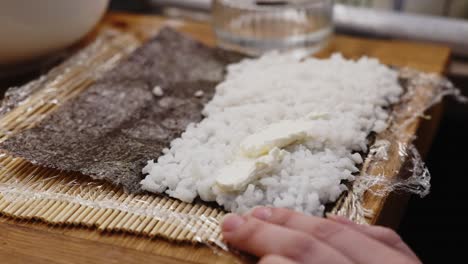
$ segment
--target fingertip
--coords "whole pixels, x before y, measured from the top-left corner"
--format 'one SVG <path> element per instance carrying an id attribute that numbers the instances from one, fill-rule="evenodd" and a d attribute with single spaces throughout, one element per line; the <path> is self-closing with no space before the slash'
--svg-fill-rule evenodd
<path id="1" fill-rule="evenodd" d="M 267 220 L 272 216 L 273 212 L 271 208 L 267 207 L 254 207 L 249 214 L 257 219 L 266 221 Z"/>
<path id="2" fill-rule="evenodd" d="M 253 207 L 246 212 L 245 215 L 246 216 L 252 215 L 253 211 L 257 210 L 258 208 L 262 208 L 265 206 L 255 206 Z"/>
<path id="3" fill-rule="evenodd" d="M 222 232 L 232 232 L 239 228 L 245 221 L 241 216 L 231 213 L 229 213 L 222 218 L 221 223 L 221 228 Z"/>

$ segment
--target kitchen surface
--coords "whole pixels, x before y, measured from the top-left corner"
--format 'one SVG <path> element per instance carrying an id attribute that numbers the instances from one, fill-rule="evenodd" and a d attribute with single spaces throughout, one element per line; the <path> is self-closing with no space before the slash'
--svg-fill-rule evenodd
<path id="1" fill-rule="evenodd" d="M 457 37 L 468 34 L 468 5 L 467 1 L 380 0 L 356 1 L 340 0 L 338 7 L 345 7 L 335 14 L 335 21 L 343 20 L 336 24 L 335 33 L 339 37 L 332 37 L 335 51 L 347 52 L 353 56 L 364 54 L 375 54 L 390 62 L 405 64 L 409 61 L 420 68 L 433 69 L 440 67 L 451 82 L 460 90 L 463 95 L 468 96 L 468 45 Z M 464 192 L 468 183 L 465 163 L 468 159 L 468 139 L 468 106 L 448 97 L 437 111 L 443 110 L 439 125 L 433 132 L 434 136 L 433 141 L 423 138 L 419 142 L 428 152 L 423 154 L 432 177 L 430 194 L 423 198 L 413 195 L 405 207 L 405 202 L 397 203 L 403 206 L 396 211 L 403 212 L 401 219 L 395 217 L 389 222 L 420 258 L 423 263 L 451 262 L 464 257 L 465 244 L 463 235 L 467 233 L 466 223 L 468 219 L 465 213 L 468 208 L 465 202 Z M 137 40 L 125 40 L 129 47 L 138 43 L 147 37 L 148 28 L 166 23 L 175 25 L 196 38 L 212 44 L 214 40 L 211 31 L 207 25 L 210 21 L 210 15 L 207 9 L 210 1 L 140 1 L 112 0 L 109 9 L 114 15 L 106 16 L 101 24 L 136 32 Z M 435 21 L 449 27 L 446 35 L 436 34 L 432 36 L 418 35 L 411 39 L 411 34 L 390 28 L 381 30 L 368 26 L 362 21 L 346 20 L 345 11 L 354 14 L 371 14 L 375 9 L 391 21 L 395 19 L 394 14 L 404 14 L 409 21 L 418 21 L 427 17 L 413 19 L 410 15 L 429 16 Z M 15 70 L 0 63 L 0 100 L 9 87 L 20 86 L 38 78 L 79 50 L 79 43 L 60 50 L 46 59 L 41 59 L 27 65 L 15 66 Z M 50 229 L 54 236 L 68 233 L 74 238 L 70 245 L 80 247 L 80 239 L 90 238 L 105 241 L 109 251 L 114 243 L 133 244 L 133 238 L 113 238 L 110 233 L 108 237 L 100 238 L 96 235 L 79 230 L 68 231 L 60 227 L 56 230 Z M 419 51 L 424 49 L 437 51 L 438 53 L 412 56 L 411 52 L 412 48 Z M 138 249 L 128 249 L 128 252 L 116 254 L 123 259 L 136 260 L 130 258 Z M 197 252 L 201 257 L 192 261 L 208 262 L 208 249 Z M 150 242 L 142 239 L 135 248 L 151 248 Z M 170 242 L 164 240 L 160 249 L 151 252 L 163 251 L 172 246 Z M 182 247 L 169 254 L 191 254 Z M 41 235 L 45 234 L 49 227 L 42 227 L 34 231 Z M 444 60 L 445 50 L 452 49 L 451 56 Z M 443 18 L 457 19 L 451 24 L 439 19 Z M 390 51 L 394 48 L 402 52 L 393 56 Z M 24 220 L 18 222 L 29 228 L 30 223 Z M 226 261 L 218 255 L 215 260 L 221 263 Z M 171 22 L 163 22 L 162 16 L 169 17 Z M 132 15 L 145 15 L 149 18 L 136 18 Z M 179 21 L 190 21 L 188 26 Z M 124 53 L 119 45 L 114 48 Z M 141 255 L 139 260 L 144 261 L 146 256 Z M 183 211 L 196 210 L 188 207 Z M 203 93 L 198 93 L 197 97 L 203 97 Z M 151 20 L 151 14 L 158 17 Z M 171 262 L 178 257 L 170 257 Z M 408 28 L 417 30 L 417 26 Z M 122 219 L 134 219 L 129 216 Z M 95 258 L 96 264 L 101 259 Z M 374 34 L 377 30 L 382 34 Z M 125 13 L 133 14 L 127 17 Z M 363 51 L 364 46 L 369 49 Z"/>

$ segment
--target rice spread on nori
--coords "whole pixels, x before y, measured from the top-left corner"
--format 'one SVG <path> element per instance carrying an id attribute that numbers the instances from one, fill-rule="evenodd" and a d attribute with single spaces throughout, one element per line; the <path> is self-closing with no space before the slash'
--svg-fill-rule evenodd
<path id="1" fill-rule="evenodd" d="M 149 175 L 141 182 L 145 190 L 166 194 L 186 202 L 193 202 L 196 197 L 208 202 L 215 202 L 228 211 L 244 213 L 257 206 L 270 206 L 287 208 L 313 215 L 323 215 L 326 203 L 332 203 L 348 188 L 342 183 L 353 181 L 365 157 L 360 155 L 367 152 L 370 133 L 382 133 L 387 127 L 390 114 L 388 108 L 397 103 L 404 90 L 399 83 L 399 73 L 373 58 L 362 57 L 358 60 L 348 60 L 336 53 L 327 59 L 306 58 L 302 59 L 287 53 L 270 53 L 255 59 L 248 59 L 236 64 L 229 65 L 226 80 L 218 85 L 213 99 L 206 104 L 203 113 L 205 117 L 201 122 L 188 127 L 181 137 L 172 141 L 170 149 L 143 169 Z"/>
<path id="2" fill-rule="evenodd" d="M 22 157 L 38 165 L 68 171 L 75 171 L 125 187 L 127 191 L 136 192 L 140 190 L 141 172 L 149 159 L 156 159 L 172 140 L 180 136 L 189 123 L 201 121 L 203 107 L 213 96 L 215 86 L 224 79 L 224 70 L 226 65 L 241 60 L 241 55 L 205 46 L 170 29 L 163 29 L 156 37 L 144 45 L 77 97 L 65 103 L 35 127 L 14 136 L 0 144 L 0 148 L 16 156 Z M 163 96 L 155 96 L 152 91 L 158 85 L 163 92 Z M 193 96 L 196 92 L 202 96 Z"/>

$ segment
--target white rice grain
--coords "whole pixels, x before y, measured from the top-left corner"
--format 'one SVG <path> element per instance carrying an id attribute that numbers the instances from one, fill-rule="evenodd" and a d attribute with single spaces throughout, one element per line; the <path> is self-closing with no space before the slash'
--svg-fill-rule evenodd
<path id="1" fill-rule="evenodd" d="M 192 202 L 197 196 L 206 201 L 215 201 L 227 210 L 242 213 L 259 204 L 293 209 L 310 214 L 322 215 L 325 203 L 334 202 L 346 188 L 342 180 L 353 180 L 357 171 L 356 164 L 361 163 L 363 158 L 355 152 L 367 151 L 367 137 L 371 131 L 380 132 L 385 129 L 388 113 L 384 108 L 398 101 L 402 90 L 395 71 L 381 64 L 375 59 L 363 58 L 357 61 L 346 60 L 337 54 L 326 60 L 312 59 L 300 60 L 292 56 L 272 53 L 257 59 L 248 59 L 229 66 L 226 80 L 217 86 L 214 98 L 205 107 L 203 112 L 206 118 L 199 123 L 190 125 L 180 138 L 173 140 L 170 148 L 155 162 L 150 160 L 143 171 L 147 176 L 142 182 L 143 188 L 149 191 L 168 194 L 185 202 Z M 268 175 L 248 185 L 246 189 L 236 193 L 226 193 L 215 186 L 217 172 L 230 163 L 239 154 L 239 145 L 242 140 L 270 124 L 285 120 L 296 120 L 307 116 L 318 112 L 322 118 L 313 120 L 313 138 L 301 144 L 286 147 L 287 153 Z"/>

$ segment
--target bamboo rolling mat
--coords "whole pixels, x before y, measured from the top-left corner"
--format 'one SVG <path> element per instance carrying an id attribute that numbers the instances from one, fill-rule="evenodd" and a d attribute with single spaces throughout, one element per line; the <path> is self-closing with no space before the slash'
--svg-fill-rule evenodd
<path id="1" fill-rule="evenodd" d="M 120 189 L 105 183 L 94 181 L 81 175 L 42 168 L 29 163 L 23 160 L 0 153 L 0 214 L 19 219 L 36 219 L 55 225 L 74 226 L 78 225 L 96 228 L 101 231 L 121 231 L 153 237 L 159 236 L 173 241 L 197 243 L 204 240 L 223 246 L 219 233 L 218 220 L 225 214 L 222 210 L 202 204 L 187 204 L 171 198 L 149 194 L 135 195 L 126 194 Z M 0 142 L 20 131 L 32 127 L 46 115 L 56 109 L 61 103 L 75 96 L 85 89 L 98 77 L 117 64 L 119 60 L 127 55 L 140 45 L 142 41 L 155 33 L 164 24 L 163 19 L 153 19 L 151 23 L 144 19 L 132 25 L 115 17 L 107 20 L 96 32 L 93 40 L 73 57 L 57 67 L 46 76 L 28 85 L 38 86 L 35 92 L 30 95 L 28 99 L 7 113 L 0 117 Z M 384 165 L 375 166 L 366 161 L 363 173 L 379 173 L 394 177 L 402 163 L 396 149 L 391 149 L 389 158 Z M 371 194 L 366 194 L 365 207 L 375 213 L 366 221 L 374 223 L 379 211 L 385 202 L 385 197 L 377 197 Z M 419 120 L 414 120 L 398 138 L 407 144 L 415 134 L 419 124 Z M 426 104 L 429 97 L 423 94 L 414 96 L 407 104 L 413 105 Z M 187 32 L 196 31 L 189 25 L 183 25 L 170 20 L 169 25 L 182 28 Z M 341 207 L 350 202 L 345 199 L 335 207 L 335 212 L 343 211 Z M 396 119 L 393 124 L 404 123 L 405 119 Z M 384 139 L 394 135 L 383 134 L 378 137 Z M 410 111 L 412 107 L 402 107 L 400 111 Z M 405 112 L 397 115 L 404 118 Z M 205 42 L 213 42 L 205 38 Z M 205 30 L 204 26 L 198 29 Z"/>
<path id="2" fill-rule="evenodd" d="M 141 234 L 152 237 L 161 236 L 171 240 L 196 242 L 200 240 L 216 242 L 220 240 L 217 221 L 223 214 L 220 210 L 199 204 L 191 205 L 167 197 L 152 195 L 131 195 L 124 193 L 121 189 L 102 182 L 98 182 L 74 173 L 69 173 L 35 166 L 22 159 L 0 154 L 0 194 L 0 212 L 7 216 L 24 219 L 36 219 L 59 225 L 82 225 L 96 228 L 101 231 L 108 230 L 117 231 L 122 230 L 127 232 Z M 45 116 L 56 109 L 61 103 L 75 96 L 88 87 L 94 80 L 117 64 L 120 59 L 126 56 L 141 44 L 141 40 L 133 35 L 106 27 L 102 27 L 95 40 L 77 54 L 53 70 L 48 75 L 29 85 L 40 86 L 26 101 L 0 117 L 0 143 L 11 135 L 32 127 Z"/>

